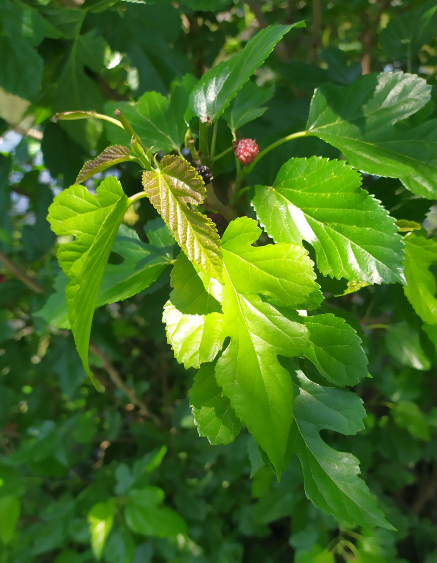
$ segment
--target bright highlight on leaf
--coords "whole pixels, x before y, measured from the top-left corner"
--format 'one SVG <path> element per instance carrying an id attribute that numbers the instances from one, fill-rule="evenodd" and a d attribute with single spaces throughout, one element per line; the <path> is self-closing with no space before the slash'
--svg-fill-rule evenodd
<path id="1" fill-rule="evenodd" d="M 212 361 L 222 347 L 223 339 L 223 316 L 221 312 L 221 305 L 222 287 L 219 282 L 202 272 L 198 272 L 182 252 L 176 261 L 171 274 L 171 284 L 174 289 L 170 295 L 170 299 L 165 305 L 163 315 L 163 321 L 166 325 L 167 338 L 173 349 L 175 357 L 187 369 L 191 367 L 200 368 L 201 364 Z"/>
<path id="2" fill-rule="evenodd" d="M 434 121 L 425 122 L 414 128 L 400 128 L 397 124 L 420 110 L 430 99 L 431 87 L 427 85 L 425 80 L 415 75 L 396 72 L 366 75 L 347 87 L 340 87 L 329 84 L 323 84 L 316 90 L 312 100 L 307 126 L 308 133 L 315 135 L 342 151 L 351 165 L 363 172 L 380 176 L 399 178 L 404 185 L 415 194 L 431 199 L 437 198 L 437 174 L 436 157 L 437 127 Z"/>
<path id="3" fill-rule="evenodd" d="M 257 186 L 253 205 L 261 222 L 275 241 L 301 243 L 303 238 L 315 248 L 317 267 L 324 275 L 351 280 L 365 281 L 369 283 L 392 283 L 405 281 L 402 274 L 403 244 L 394 221 L 380 204 L 361 187 L 361 176 L 349 166 L 342 162 L 314 157 L 309 159 L 292 159 L 282 166 L 272 187 Z"/>
<path id="4" fill-rule="evenodd" d="M 160 162 L 158 170 L 143 173 L 143 184 L 145 192 L 153 205 L 163 218 L 178 243 L 189 259 L 194 263 L 198 265 L 208 274 L 218 280 L 222 280 L 222 263 L 220 243 L 220 238 L 212 221 L 204 215 L 191 207 L 202 203 L 207 193 L 202 179 L 187 161 L 177 156 L 165 156 Z"/>
<path id="5" fill-rule="evenodd" d="M 79 185 L 73 186 L 57 195 L 49 210 L 48 219 L 54 232 L 59 236 L 74 236 L 75 240 L 60 246 L 58 250 L 58 260 L 69 281 L 66 287 L 66 299 L 69 318 L 77 349 L 87 373 L 92 378 L 88 360 L 88 351 L 92 320 L 101 282 L 110 252 L 120 224 L 130 202 L 124 193 L 118 180 L 113 177 L 108 177 L 100 184 L 95 195 L 91 195 L 85 187 Z"/>
<path id="6" fill-rule="evenodd" d="M 112 527 L 115 514 L 115 506 L 114 501 L 110 500 L 106 502 L 101 502 L 93 506 L 88 515 L 88 521 L 90 529 L 92 551 L 96 559 L 100 561 L 109 533 Z"/>

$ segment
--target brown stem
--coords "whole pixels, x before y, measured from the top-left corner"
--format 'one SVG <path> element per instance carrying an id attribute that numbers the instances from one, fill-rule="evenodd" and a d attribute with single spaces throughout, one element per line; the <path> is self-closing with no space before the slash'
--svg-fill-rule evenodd
<path id="1" fill-rule="evenodd" d="M 207 197 L 204 203 L 205 206 L 208 211 L 218 212 L 230 222 L 235 219 L 236 219 L 238 215 L 236 211 L 232 206 L 223 204 L 217 197 L 214 191 L 212 184 L 206 185 Z"/>
<path id="2" fill-rule="evenodd" d="M 371 73 L 371 52 L 378 40 L 378 34 L 377 32 L 380 19 L 385 10 L 390 6 L 390 0 L 385 0 L 380 3 L 379 8 L 375 17 L 371 18 L 368 12 L 365 13 L 362 18 L 362 22 L 364 30 L 361 35 L 360 38 L 363 48 L 363 53 L 361 61 L 363 75 Z"/>
<path id="3" fill-rule="evenodd" d="M 318 51 L 320 43 L 321 28 L 322 12 L 321 4 L 321 0 L 313 0 L 313 19 L 312 26 L 311 47 L 310 60 L 311 64 L 316 64 L 318 59 Z"/>
<path id="4" fill-rule="evenodd" d="M 44 288 L 31 277 L 27 275 L 25 271 L 8 257 L 1 249 L 0 252 L 0 261 L 4 263 L 5 268 L 11 272 L 14 276 L 21 281 L 31 289 L 35 292 L 40 294 L 44 293 Z"/>
<path id="5" fill-rule="evenodd" d="M 436 496 L 437 492 L 437 466 L 436 466 L 430 478 L 426 481 L 424 485 L 419 491 L 417 496 L 414 501 L 412 505 L 412 510 L 413 514 L 419 515 L 422 511 L 426 504 Z"/>

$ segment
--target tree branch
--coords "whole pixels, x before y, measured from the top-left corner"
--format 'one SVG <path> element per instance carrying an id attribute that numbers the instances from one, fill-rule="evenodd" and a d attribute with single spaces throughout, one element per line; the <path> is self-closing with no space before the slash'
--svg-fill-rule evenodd
<path id="1" fill-rule="evenodd" d="M 322 15 L 321 0 L 313 0 L 313 18 L 312 27 L 311 44 L 310 63 L 314 65 L 317 64 L 318 56 L 318 51 L 320 43 L 321 25 Z"/>
<path id="2" fill-rule="evenodd" d="M 15 277 L 21 281 L 27 286 L 35 292 L 41 294 L 45 292 L 44 288 L 31 277 L 27 275 L 25 271 L 8 257 L 1 249 L 0 251 L 0 260 L 4 265 L 6 269 L 10 271 L 13 275 Z"/>
<path id="3" fill-rule="evenodd" d="M 260 27 L 264 29 L 270 25 L 266 18 L 259 4 L 254 0 L 243 0 L 249 6 L 250 10 L 255 16 L 257 20 Z M 285 61 L 288 57 L 287 50 L 283 43 L 279 41 L 276 45 L 274 50 L 279 59 Z"/>
<path id="4" fill-rule="evenodd" d="M 421 513 L 426 504 L 436 496 L 437 492 L 437 467 L 435 467 L 433 472 L 429 479 L 425 483 L 423 487 L 419 490 L 418 494 L 414 501 L 412 505 L 412 510 L 413 514 L 418 515 Z"/>
<path id="5" fill-rule="evenodd" d="M 109 359 L 106 354 L 91 341 L 88 349 L 100 359 L 103 365 L 103 369 L 107 372 L 114 385 L 125 393 L 129 397 L 130 401 L 140 409 L 140 413 L 144 416 L 151 419 L 155 424 L 156 426 L 160 427 L 162 422 L 151 412 L 149 410 L 145 403 L 137 397 L 135 391 L 126 384 L 121 377 L 118 372 Z"/>

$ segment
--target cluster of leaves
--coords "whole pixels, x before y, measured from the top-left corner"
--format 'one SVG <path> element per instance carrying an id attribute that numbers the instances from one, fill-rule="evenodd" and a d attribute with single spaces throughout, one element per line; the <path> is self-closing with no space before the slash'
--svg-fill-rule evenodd
<path id="1" fill-rule="evenodd" d="M 316 15 L 304 1 L 296 14 L 282 2 L 270 2 L 258 21 L 271 24 L 258 32 L 254 16 L 241 2 L 184 0 L 176 7 L 165 0 L 142 3 L 86 0 L 82 7 L 2 1 L 0 98 L 23 109 L 16 116 L 3 111 L 4 128 L 38 128 L 1 158 L 0 258 L 9 274 L 2 277 L 0 339 L 2 446 L 5 451 L 0 467 L 0 561 L 110 562 L 283 560 L 284 548 L 298 561 L 435 561 L 436 552 L 433 499 L 436 489 L 436 449 L 435 368 L 437 364 L 437 251 L 435 211 L 432 202 L 437 196 L 435 75 L 428 66 L 437 64 L 435 37 L 436 2 L 421 3 L 402 15 L 375 5 L 381 36 L 366 37 L 362 1 L 330 45 L 329 31 L 342 6 L 327 7 L 322 67 L 288 59 L 292 48 L 304 55 L 320 34 Z M 239 137 L 256 138 L 262 150 L 252 163 L 242 167 L 232 153 L 232 141 Z M 350 26 L 360 41 L 379 72 L 361 76 L 360 49 L 345 32 Z M 228 225 L 221 237 L 207 211 L 222 213 Z M 206 186 L 195 167 L 208 166 L 214 181 Z M 303 19 L 313 25 L 312 38 L 305 34 Z M 25 264 L 37 271 L 38 281 L 26 271 Z M 53 201 L 52 183 L 62 186 Z M 281 25 L 290 16 L 299 23 Z M 47 120 L 57 111 L 58 124 Z M 212 67 L 198 79 L 204 65 Z M 235 44 L 224 38 L 239 35 Z"/>

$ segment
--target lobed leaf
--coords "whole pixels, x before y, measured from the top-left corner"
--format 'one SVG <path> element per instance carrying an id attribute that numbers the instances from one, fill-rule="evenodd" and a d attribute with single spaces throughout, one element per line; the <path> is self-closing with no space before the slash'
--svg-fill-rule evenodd
<path id="1" fill-rule="evenodd" d="M 188 162 L 180 157 L 167 155 L 161 160 L 158 170 L 143 172 L 143 183 L 144 189 L 152 204 L 165 221 L 179 245 L 191 261 L 199 266 L 208 274 L 219 280 L 222 280 L 222 261 L 219 235 L 212 221 L 204 215 L 191 207 L 202 203 L 205 197 L 206 191 L 202 179 Z"/>
<path id="2" fill-rule="evenodd" d="M 130 160 L 135 160 L 135 158 L 131 156 L 128 148 L 120 145 L 117 145 L 108 147 L 99 155 L 96 158 L 85 163 L 76 180 L 75 184 L 80 184 L 97 173 L 103 171 L 112 166 Z"/>
<path id="3" fill-rule="evenodd" d="M 301 243 L 303 238 L 315 248 L 318 268 L 322 274 L 338 278 L 344 277 L 349 280 L 365 281 L 369 283 L 384 283 L 405 282 L 402 271 L 403 245 L 393 218 L 388 213 L 374 198 L 361 188 L 361 176 L 344 162 L 313 157 L 309 159 L 291 159 L 282 166 L 272 187 L 257 186 L 255 196 L 252 203 L 261 222 L 276 242 L 288 242 Z"/>
<path id="4" fill-rule="evenodd" d="M 48 220 L 53 231 L 59 236 L 74 236 L 76 240 L 61 245 L 58 250 L 58 259 L 63 272 L 69 279 L 65 292 L 70 323 L 78 352 L 88 375 L 92 377 L 88 360 L 88 349 L 93 315 L 102 278 L 110 252 L 120 224 L 129 205 L 129 201 L 116 177 L 108 177 L 100 184 L 95 195 L 90 194 L 83 186 L 75 185 L 60 193 L 49 208 Z"/>
<path id="5" fill-rule="evenodd" d="M 308 332 L 301 317 L 290 307 L 305 307 L 308 302 L 313 307 L 318 290 L 311 262 L 299 245 L 286 245 L 282 248 L 285 259 L 279 261 L 275 246 L 250 247 L 257 240 L 261 232 L 254 221 L 247 218 L 240 218 L 230 223 L 222 239 L 225 284 L 222 297 L 224 336 L 230 336 L 230 342 L 217 361 L 215 372 L 217 381 L 241 421 L 245 423 L 257 442 L 265 451 L 278 474 L 281 470 L 293 414 L 293 389 L 289 372 L 278 362 L 278 355 L 287 357 L 302 356 L 308 344 Z M 263 293 L 270 302 L 264 301 L 258 293 Z M 288 274 L 292 280 L 283 287 Z"/>
<path id="6" fill-rule="evenodd" d="M 366 75 L 347 87 L 340 87 L 329 84 L 323 84 L 315 91 L 311 104 L 307 127 L 307 132 L 318 137 L 342 151 L 351 165 L 364 172 L 386 177 L 399 178 L 406 188 L 423 197 L 434 199 L 437 195 L 437 161 L 436 157 L 437 137 L 436 122 L 430 121 L 421 124 L 414 128 L 401 128 L 395 124 L 417 112 L 430 100 L 431 88 L 424 80 L 415 75 L 396 72 Z"/>
<path id="7" fill-rule="evenodd" d="M 221 116 L 232 100 L 254 72 L 260 67 L 276 45 L 288 31 L 294 27 L 305 27 L 305 22 L 298 22 L 290 26 L 273 25 L 257 33 L 246 45 L 243 50 L 226 61 L 221 62 L 203 75 L 197 86 L 191 93 L 189 103 L 192 110 L 199 118 L 214 120 Z"/>
<path id="8" fill-rule="evenodd" d="M 331 430 L 346 435 L 352 435 L 364 428 L 362 421 L 365 415 L 361 399 L 349 391 L 323 387 L 310 381 L 301 371 L 296 371 L 297 382 L 295 388 L 294 420 L 290 439 L 292 451 L 298 455 L 303 471 L 306 496 L 318 507 L 348 526 L 378 526 L 388 529 L 395 529 L 387 522 L 363 480 L 358 477 L 359 471 L 358 461 L 352 454 L 336 451 L 326 444 L 320 436 L 320 430 Z"/>

